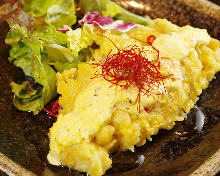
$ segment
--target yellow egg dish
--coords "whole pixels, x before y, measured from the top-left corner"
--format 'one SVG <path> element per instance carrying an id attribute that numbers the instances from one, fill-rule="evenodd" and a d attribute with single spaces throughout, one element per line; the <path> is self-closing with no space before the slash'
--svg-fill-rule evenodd
<path id="1" fill-rule="evenodd" d="M 138 110 L 136 101 L 138 92 L 136 86 L 131 86 L 127 89 L 112 84 L 99 76 L 95 77 L 93 76 L 101 72 L 99 66 L 88 63 L 80 63 L 77 69 L 66 70 L 61 73 L 57 73 L 57 81 L 58 93 L 61 94 L 60 104 L 63 108 L 58 117 L 57 121 L 50 130 L 50 151 L 48 155 L 48 159 L 51 164 L 58 165 L 64 165 L 70 168 L 89 173 L 92 176 L 100 176 L 104 174 L 107 169 L 111 167 L 112 162 L 109 156 L 112 152 L 129 150 L 134 151 L 134 146 L 141 146 L 145 144 L 146 140 L 151 140 L 151 136 L 157 134 L 159 129 L 170 129 L 175 125 L 175 121 L 183 121 L 185 114 L 193 107 L 202 91 L 214 77 L 215 73 L 220 70 L 220 56 L 219 41 L 211 38 L 208 34 L 206 30 L 194 28 L 189 26 L 179 27 L 163 19 L 152 20 L 148 26 L 141 26 L 124 34 L 120 34 L 110 30 L 105 31 L 95 28 L 91 33 L 92 40 L 101 47 L 94 51 L 92 58 L 96 59 L 90 63 L 103 62 L 110 51 L 117 52 L 117 48 L 121 49 L 131 45 L 151 50 L 146 42 L 148 36 L 152 35 L 156 36 L 153 46 L 160 52 L 160 56 L 168 59 L 161 59 L 161 72 L 164 74 L 172 74 L 172 77 L 167 77 L 158 89 L 167 93 L 156 95 L 145 95 L 141 92 L 140 99 L 140 109 Z M 156 57 L 149 53 L 148 58 Z M 152 110 L 147 113 L 146 108 Z"/>

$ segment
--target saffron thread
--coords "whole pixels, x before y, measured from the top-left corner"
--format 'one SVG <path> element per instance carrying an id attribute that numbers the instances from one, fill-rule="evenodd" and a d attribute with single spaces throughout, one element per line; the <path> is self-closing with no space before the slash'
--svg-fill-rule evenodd
<path id="1" fill-rule="evenodd" d="M 111 39 L 104 35 L 98 34 L 108 39 L 117 49 L 117 53 L 112 53 L 112 50 L 108 53 L 104 62 L 105 63 L 94 63 L 92 64 L 101 67 L 101 73 L 95 75 L 95 77 L 100 76 L 113 85 L 119 86 L 124 89 L 128 89 L 131 85 L 138 89 L 138 94 L 135 103 L 138 103 L 138 110 L 140 114 L 140 104 L 141 100 L 140 99 L 141 93 L 148 96 L 153 94 L 158 95 L 165 93 L 160 89 L 161 83 L 165 88 L 163 80 L 169 77 L 171 75 L 163 75 L 160 71 L 160 58 L 159 51 L 152 44 L 156 38 L 154 35 L 150 35 L 147 39 L 147 44 L 152 47 L 153 51 L 145 49 L 136 45 L 129 46 L 122 49 L 119 49 L 116 45 Z M 152 60 L 147 53 L 153 53 L 157 59 Z M 156 88 L 158 91 L 157 93 Z"/>

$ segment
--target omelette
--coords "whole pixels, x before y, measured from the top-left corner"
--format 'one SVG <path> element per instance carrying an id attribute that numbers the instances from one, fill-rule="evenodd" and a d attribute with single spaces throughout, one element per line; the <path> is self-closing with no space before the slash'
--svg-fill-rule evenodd
<path id="1" fill-rule="evenodd" d="M 91 62 L 79 64 L 77 69 L 73 68 L 57 74 L 57 88 L 58 92 L 61 96 L 59 102 L 62 107 L 57 119 L 49 133 L 50 143 L 50 150 L 48 156 L 49 162 L 54 165 L 63 165 L 76 170 L 86 172 L 92 176 L 101 176 L 111 167 L 112 161 L 109 156 L 112 152 L 129 150 L 134 152 L 134 146 L 141 146 L 145 144 L 147 140 L 151 141 L 151 136 L 157 134 L 159 129 L 170 129 L 175 125 L 175 121 L 183 121 L 185 114 L 189 112 L 194 106 L 203 90 L 207 88 L 210 81 L 214 78 L 215 73 L 220 70 L 220 56 L 219 41 L 210 37 L 205 29 L 194 28 L 190 26 L 179 27 L 164 19 L 155 19 L 147 26 L 138 25 L 137 28 L 122 34 L 113 30 L 103 30 L 96 26 L 90 31 L 90 37 L 99 47 L 93 51 Z M 99 65 L 93 63 L 104 63 L 109 53 L 113 54 L 122 49 L 134 46 L 148 51 L 147 56 L 149 60 L 155 60 L 155 55 L 152 49 L 159 51 L 160 57 L 160 70 L 164 75 L 168 75 L 159 86 L 155 86 L 151 93 L 147 94 L 140 92 L 139 103 L 137 101 L 138 90 L 134 85 L 124 88 L 108 81 L 101 76 L 101 70 Z M 156 37 L 151 46 L 146 42 L 147 37 L 152 35 Z"/>

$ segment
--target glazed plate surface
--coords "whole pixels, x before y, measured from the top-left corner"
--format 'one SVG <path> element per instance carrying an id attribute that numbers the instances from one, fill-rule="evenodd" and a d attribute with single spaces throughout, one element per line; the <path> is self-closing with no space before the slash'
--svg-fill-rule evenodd
<path id="1" fill-rule="evenodd" d="M 154 137 L 152 142 L 148 142 L 143 146 L 135 149 L 134 153 L 128 151 L 115 153 L 111 155 L 113 161 L 113 165 L 111 169 L 107 171 L 106 175 L 110 176 L 175 176 L 198 175 L 214 175 L 218 172 L 220 164 L 220 73 L 216 73 L 216 79 L 211 82 L 208 88 L 204 90 L 197 105 L 205 115 L 205 125 L 199 133 L 195 128 L 196 114 L 196 109 L 192 109 L 186 121 L 181 122 L 177 122 L 174 128 L 170 131 L 162 130 Z M 0 169 L 10 174 L 19 175 L 65 176 L 68 175 L 80 176 L 85 174 L 70 170 L 64 167 L 56 167 L 48 164 L 46 157 L 49 150 L 49 146 L 48 131 L 55 121 L 54 117 L 50 119 L 44 111 L 35 117 L 32 113 L 17 111 L 12 102 L 13 96 L 10 87 L 11 80 L 20 80 L 23 76 L 21 70 L 10 64 L 7 59 L 9 48 L 3 43 L 8 30 L 8 26 L 4 21 L 0 25 L 0 124 Z M 197 27 L 207 29 L 210 35 L 215 38 L 220 40 L 220 6 L 212 4 L 204 0 L 191 1 L 189 0 L 140 0 L 138 1 L 122 0 L 115 1 L 127 9 L 140 15 L 148 15 L 152 18 L 165 18 L 178 25 L 183 26 L 188 24 Z M 145 161 L 140 166 L 137 161 L 144 157 Z M 4 172 L 0 171 L 0 175 L 6 175 Z M 15 164 L 17 163 L 22 167 L 20 168 Z M 212 2 L 219 2 L 214 0 Z"/>

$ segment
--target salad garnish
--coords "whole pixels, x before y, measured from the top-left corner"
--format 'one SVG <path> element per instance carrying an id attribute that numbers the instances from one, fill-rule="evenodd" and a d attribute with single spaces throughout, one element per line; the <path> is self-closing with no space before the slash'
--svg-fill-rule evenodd
<path id="1" fill-rule="evenodd" d="M 74 29 L 73 25 L 77 23 L 76 8 L 75 4 L 73 0 L 26 0 L 22 1 L 16 1 L 12 4 L 8 3 L 7 6 L 8 8 L 1 19 L 6 19 L 11 28 L 5 40 L 7 44 L 11 46 L 9 61 L 19 67 L 24 71 L 25 75 L 33 78 L 34 82 L 21 83 L 11 83 L 14 94 L 14 103 L 17 108 L 24 111 L 31 111 L 35 114 L 39 113 L 44 107 L 47 104 L 57 96 L 56 83 L 56 72 L 61 72 L 73 68 L 77 68 L 79 63 L 84 62 L 89 62 L 90 58 L 85 55 L 92 55 L 93 49 L 94 39 L 91 34 L 94 34 L 94 28 L 97 24 L 103 29 L 113 29 L 124 32 L 127 32 L 137 27 L 134 23 L 147 24 L 147 19 L 131 13 L 127 11 L 112 1 L 101 0 L 97 1 L 85 0 L 80 1 L 79 7 L 84 13 L 88 12 L 87 15 L 79 22 L 83 27 Z M 97 12 L 89 12 L 85 8 L 85 4 L 90 4 L 91 10 Z M 24 91 L 29 83 L 28 89 L 32 90 Z M 22 18 L 27 20 L 24 22 L 20 20 Z M 15 15 L 11 15 L 16 11 Z M 24 92 L 27 94 L 24 96 Z"/>

